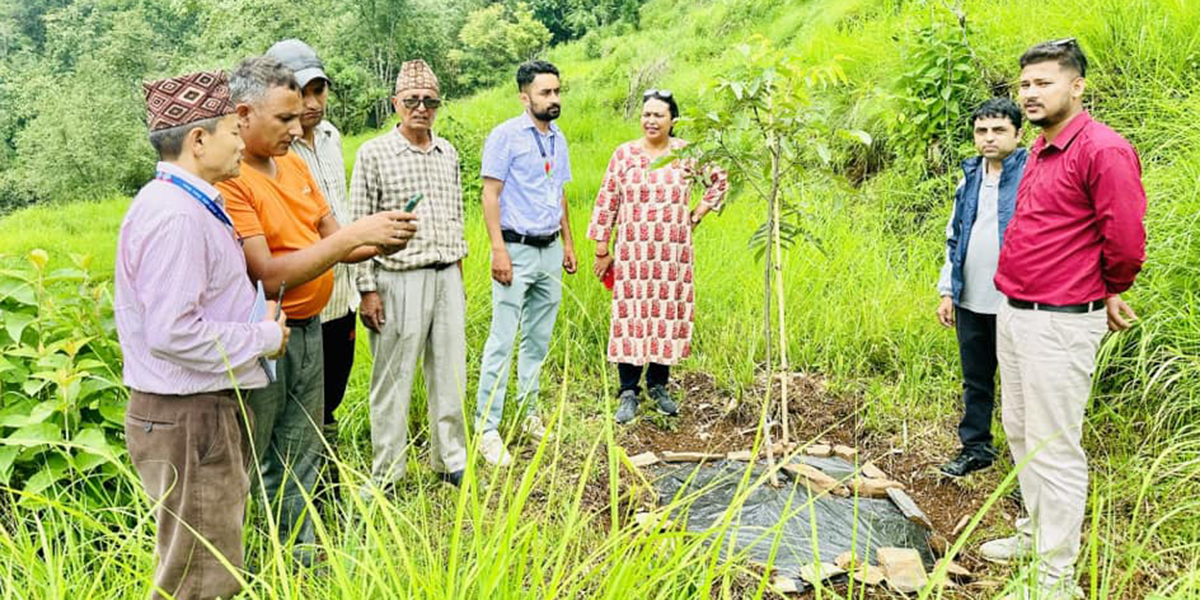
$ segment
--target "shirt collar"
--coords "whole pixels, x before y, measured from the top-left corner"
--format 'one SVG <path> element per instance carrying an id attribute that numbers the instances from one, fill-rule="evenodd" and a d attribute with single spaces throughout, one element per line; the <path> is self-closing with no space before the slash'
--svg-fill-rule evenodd
<path id="1" fill-rule="evenodd" d="M 315 152 L 315 146 L 320 140 L 331 138 L 335 130 L 332 124 L 325 120 L 323 120 L 314 127 L 314 147 L 312 148 Z M 293 145 L 300 145 L 307 148 L 308 145 L 301 135 L 293 140 Z"/>
<path id="2" fill-rule="evenodd" d="M 1060 151 L 1064 151 L 1069 146 L 1082 130 L 1092 122 L 1090 115 L 1087 111 L 1083 111 L 1074 117 L 1058 135 L 1053 143 L 1047 143 L 1043 134 L 1036 142 L 1036 146 L 1039 151 L 1046 146 L 1051 146 Z"/>
<path id="3" fill-rule="evenodd" d="M 431 144 L 428 150 L 424 150 L 410 142 L 400 131 L 399 125 L 391 129 L 396 143 L 395 149 L 397 154 L 407 151 L 414 152 L 420 154 L 429 154 L 435 151 L 442 153 L 446 152 L 442 146 L 443 140 L 432 131 L 430 132 L 431 140 Z"/>
<path id="4" fill-rule="evenodd" d="M 157 162 L 156 169 L 161 172 L 186 181 L 202 193 L 209 199 L 223 206 L 223 201 L 219 191 L 212 185 L 198 176 L 177 165 L 167 162 Z"/>
<path id="5" fill-rule="evenodd" d="M 531 128 L 540 135 L 543 135 L 539 129 L 538 131 L 535 121 L 528 111 L 525 111 L 521 114 L 524 120 L 524 124 L 523 128 Z M 549 124 L 549 133 L 544 135 L 555 135 L 560 131 L 557 126 L 552 120 Z"/>

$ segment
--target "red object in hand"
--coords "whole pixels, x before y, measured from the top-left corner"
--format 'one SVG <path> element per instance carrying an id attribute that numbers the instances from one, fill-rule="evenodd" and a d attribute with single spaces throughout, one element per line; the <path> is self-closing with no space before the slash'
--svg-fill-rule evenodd
<path id="1" fill-rule="evenodd" d="M 613 290 L 615 284 L 614 271 L 611 265 L 606 271 L 602 279 L 602 282 L 607 289 L 611 291 Z"/>

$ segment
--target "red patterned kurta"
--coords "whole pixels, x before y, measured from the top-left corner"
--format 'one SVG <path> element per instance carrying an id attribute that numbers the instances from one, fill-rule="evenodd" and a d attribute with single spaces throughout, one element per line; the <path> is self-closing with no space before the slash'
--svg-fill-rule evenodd
<path id="1" fill-rule="evenodd" d="M 612 250 L 614 279 L 608 361 L 640 365 L 651 363 L 673 365 L 690 354 L 694 302 L 693 283 L 693 255 L 689 208 L 691 188 L 697 174 L 694 161 L 675 161 L 658 169 L 649 169 L 653 161 L 637 142 L 626 142 L 614 151 L 598 194 L 588 232 L 589 238 L 606 245 L 615 227 L 616 239 Z M 714 209 L 722 203 L 728 186 L 726 172 L 711 167 L 701 174 L 706 190 L 701 202 Z M 673 138 L 669 142 L 672 151 L 682 148 L 687 142 Z"/>

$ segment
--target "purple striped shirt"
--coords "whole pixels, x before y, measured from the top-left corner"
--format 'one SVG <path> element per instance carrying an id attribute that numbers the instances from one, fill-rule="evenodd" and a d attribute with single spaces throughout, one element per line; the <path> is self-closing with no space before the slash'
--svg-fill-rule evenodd
<path id="1" fill-rule="evenodd" d="M 124 219 L 119 234 L 115 272 L 115 314 L 119 339 L 124 355 L 124 382 L 132 389 L 153 394 L 182 395 L 241 388 L 262 388 L 269 382 L 257 359 L 279 348 L 282 334 L 273 322 L 247 323 L 255 300 L 255 289 L 248 278 L 243 251 L 234 233 L 185 190 L 170 182 L 153 180 L 140 189 Z M 189 182 L 223 208 L 224 204 L 215 187 L 172 163 L 159 162 L 158 170 Z"/>

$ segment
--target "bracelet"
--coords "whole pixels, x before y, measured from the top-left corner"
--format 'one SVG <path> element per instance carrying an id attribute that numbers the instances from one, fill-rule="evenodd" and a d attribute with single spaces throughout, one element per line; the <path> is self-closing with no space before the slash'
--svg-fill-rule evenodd
<path id="1" fill-rule="evenodd" d="M 595 254 L 595 258 L 601 258 L 608 257 L 610 252 L 606 251 L 602 254 L 599 253 Z"/>

